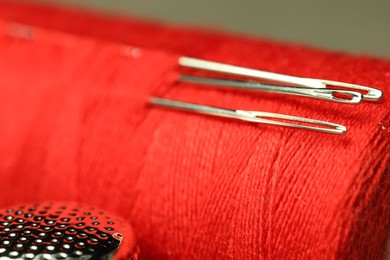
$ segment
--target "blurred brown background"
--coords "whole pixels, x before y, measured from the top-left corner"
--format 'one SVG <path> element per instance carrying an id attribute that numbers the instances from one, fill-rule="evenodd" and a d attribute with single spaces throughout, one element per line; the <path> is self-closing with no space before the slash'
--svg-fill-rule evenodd
<path id="1" fill-rule="evenodd" d="M 303 43 L 333 50 L 337 50 L 360 54 L 367 54 L 390 58 L 390 0 L 384 0 L 371 1 L 365 0 L 296 0 L 292 1 L 270 0 L 110 0 L 45 0 L 46 2 L 95 9 L 106 12 L 139 16 L 166 22 L 209 27 L 247 34 L 255 35 L 283 41 Z"/>

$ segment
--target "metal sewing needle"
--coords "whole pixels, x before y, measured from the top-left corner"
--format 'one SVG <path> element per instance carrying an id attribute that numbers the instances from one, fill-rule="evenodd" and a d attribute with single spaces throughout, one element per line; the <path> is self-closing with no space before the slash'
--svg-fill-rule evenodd
<path id="1" fill-rule="evenodd" d="M 237 89 L 260 91 L 285 94 L 292 95 L 304 96 L 314 98 L 328 100 L 343 103 L 353 104 L 360 103 L 363 99 L 362 94 L 358 92 L 352 91 L 324 88 L 316 88 L 300 87 L 284 86 L 268 84 L 250 81 L 244 81 L 219 79 L 204 77 L 181 75 L 180 81 L 187 82 L 217 86 L 229 87 Z"/>
<path id="2" fill-rule="evenodd" d="M 351 97 L 351 102 L 347 101 L 343 103 L 356 103 L 359 98 L 356 93 L 361 93 L 355 90 L 358 90 L 366 93 L 362 95 L 364 100 L 373 101 L 381 100 L 383 93 L 381 90 L 365 86 L 335 81 L 319 79 L 299 77 L 276 73 L 254 69 L 210 61 L 188 57 L 181 57 L 179 60 L 179 64 L 184 67 L 233 75 L 249 77 L 261 79 L 275 82 L 279 82 L 295 86 L 299 86 L 307 88 L 328 89 L 335 91 L 335 87 L 341 87 L 344 92 L 338 92 L 337 93 Z M 329 99 L 330 100 L 340 102 L 340 97 L 332 95 L 334 97 Z M 312 97 L 324 98 L 317 92 Z M 310 96 L 310 92 L 305 95 Z M 287 89 L 284 93 L 289 92 Z M 349 93 L 347 89 L 351 90 Z M 330 92 L 335 94 L 336 92 Z M 331 88 L 327 87 L 331 86 Z"/>
<path id="3" fill-rule="evenodd" d="M 191 103 L 154 97 L 152 97 L 149 102 L 155 105 L 203 114 L 236 119 L 251 122 L 297 128 L 335 134 L 344 134 L 346 131 L 346 127 L 341 125 L 318 120 L 300 117 L 281 114 L 257 111 L 241 110 L 235 110 L 210 106 Z"/>

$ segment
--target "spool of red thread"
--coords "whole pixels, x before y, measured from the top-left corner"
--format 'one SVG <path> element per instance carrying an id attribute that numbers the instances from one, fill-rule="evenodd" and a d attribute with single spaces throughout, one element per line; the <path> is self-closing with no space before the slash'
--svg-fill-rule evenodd
<path id="1" fill-rule="evenodd" d="M 34 39 L 13 39 L 7 26 L 2 27 L 0 70 L 5 76 L 0 78 L 0 132 L 1 174 L 4 188 L 0 190 L 2 207 L 23 201 L 73 199 L 120 212 L 132 222 L 147 258 L 224 259 L 228 258 L 241 259 L 255 258 L 272 259 L 383 259 L 389 227 L 390 175 L 389 149 L 390 103 L 386 97 L 390 84 L 390 62 L 374 58 L 327 52 L 297 45 L 289 45 L 258 39 L 192 29 L 164 26 L 132 19 L 125 20 L 91 14 L 85 12 L 24 4 L 0 3 L 0 17 L 55 30 L 37 33 Z M 173 83 L 180 55 L 191 56 L 299 76 L 325 78 L 366 85 L 382 89 L 386 95 L 382 103 L 347 106 L 268 94 L 261 97 L 252 94 L 212 91 Z M 149 93 L 213 105 L 267 110 L 332 121 L 348 126 L 348 135 L 339 137 L 268 127 L 258 127 L 169 111 L 155 111 L 144 105 Z M 127 45 L 137 46 L 137 55 L 127 55 L 132 53 Z M 16 188 L 23 192 L 8 196 Z M 62 184 L 53 188 L 52 183 Z"/>

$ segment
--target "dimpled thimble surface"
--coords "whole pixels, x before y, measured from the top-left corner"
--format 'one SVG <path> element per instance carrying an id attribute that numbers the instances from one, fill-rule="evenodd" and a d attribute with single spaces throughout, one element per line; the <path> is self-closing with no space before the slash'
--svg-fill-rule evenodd
<path id="1" fill-rule="evenodd" d="M 134 237 L 132 229 L 125 221 L 118 217 L 108 214 L 101 210 L 91 207 L 75 203 L 57 203 L 47 202 L 45 203 L 37 203 L 29 205 L 20 205 L 13 207 L 0 210 L 0 260 L 11 259 L 91 259 L 139 259 L 139 250 Z"/>

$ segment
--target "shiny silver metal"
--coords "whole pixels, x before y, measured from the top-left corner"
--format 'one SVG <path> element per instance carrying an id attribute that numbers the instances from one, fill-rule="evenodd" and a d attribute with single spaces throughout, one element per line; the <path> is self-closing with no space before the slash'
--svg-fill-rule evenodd
<path id="1" fill-rule="evenodd" d="M 25 205 L 18 205 L 10 208 L 0 209 L 0 260 L 20 259 L 49 260 L 66 259 L 70 260 L 77 259 L 94 259 L 111 260 L 117 255 L 121 254 L 122 259 L 139 259 L 139 250 L 136 245 L 129 246 L 132 238 L 126 235 L 130 234 L 128 224 L 116 216 L 110 215 L 98 209 L 76 203 L 56 203 L 47 202 Z"/>
<path id="2" fill-rule="evenodd" d="M 331 101 L 352 104 L 360 103 L 362 100 L 373 101 L 381 100 L 383 94 L 381 90 L 369 87 L 353 84 L 335 81 L 319 79 L 298 77 L 259 70 L 210 61 L 182 56 L 179 60 L 179 64 L 184 67 L 227 74 L 261 79 L 274 82 L 278 82 L 290 85 L 288 86 L 282 86 L 262 84 L 254 88 L 254 83 L 243 84 L 243 82 L 238 82 L 227 84 L 231 87 L 238 87 L 242 89 L 246 89 L 266 91 L 305 96 L 323 99 Z M 229 80 L 217 81 L 213 78 L 207 82 L 204 78 L 191 78 L 183 75 L 182 79 L 187 81 L 191 80 L 195 80 L 195 82 L 219 85 L 223 83 L 228 83 Z M 292 89 L 292 86 L 300 86 Z M 334 87 L 340 87 L 343 89 L 338 89 Z M 304 90 L 298 90 L 299 87 Z M 280 88 L 278 91 L 276 87 Z M 365 92 L 364 94 L 359 92 Z"/>
<path id="3" fill-rule="evenodd" d="M 260 82 L 246 81 L 230 80 L 202 77 L 183 75 L 180 77 L 180 81 L 188 82 L 192 82 L 200 84 L 204 84 L 216 86 L 231 87 L 237 89 L 261 91 L 284 94 L 302 96 L 333 101 L 343 103 L 353 104 L 360 103 L 363 99 L 362 94 L 354 91 L 341 90 L 333 89 L 325 89 L 302 87 L 283 86 L 277 85 L 258 83 Z"/>
<path id="4" fill-rule="evenodd" d="M 198 113 L 216 116 L 236 119 L 256 123 L 296 128 L 316 131 L 334 134 L 344 134 L 346 131 L 346 127 L 341 125 L 318 120 L 300 117 L 281 114 L 265 112 L 244 110 L 235 110 L 210 106 L 191 103 L 160 98 L 152 97 L 149 102 L 155 105 L 182 110 Z"/>

